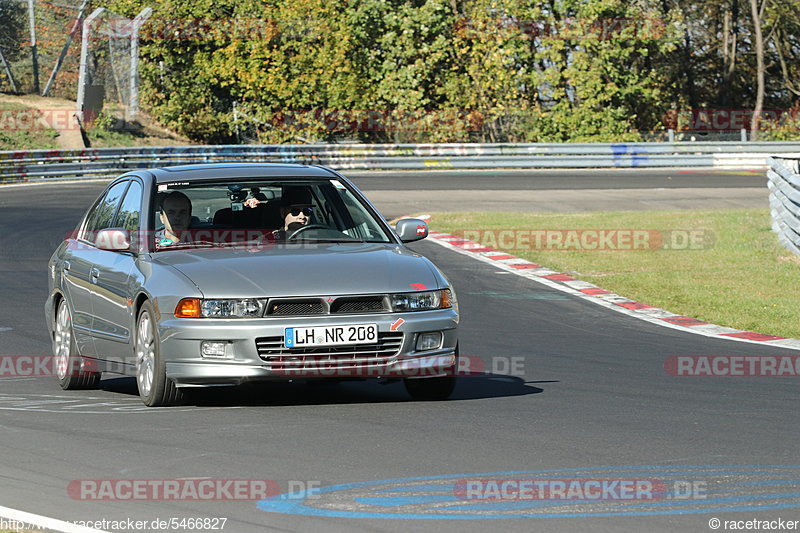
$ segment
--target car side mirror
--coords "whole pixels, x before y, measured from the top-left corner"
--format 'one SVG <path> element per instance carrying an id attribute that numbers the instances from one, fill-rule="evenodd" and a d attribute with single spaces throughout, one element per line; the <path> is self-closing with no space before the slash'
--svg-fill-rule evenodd
<path id="1" fill-rule="evenodd" d="M 414 242 L 426 238 L 428 235 L 428 225 L 424 220 L 418 219 L 411 218 L 407 219 L 402 219 L 398 221 L 395 227 L 395 230 L 402 242 Z"/>
<path id="2" fill-rule="evenodd" d="M 95 244 L 99 249 L 109 251 L 129 251 L 131 247 L 131 238 L 130 231 L 126 229 L 112 228 L 100 230 L 96 235 Z"/>

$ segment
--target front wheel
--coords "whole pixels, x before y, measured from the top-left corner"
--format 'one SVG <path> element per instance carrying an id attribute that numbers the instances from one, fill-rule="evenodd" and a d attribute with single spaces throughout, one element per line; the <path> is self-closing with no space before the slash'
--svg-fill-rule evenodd
<path id="1" fill-rule="evenodd" d="M 86 389 L 92 389 L 97 388 L 102 373 L 88 371 L 85 364 L 85 360 L 79 354 L 74 336 L 71 313 L 66 300 L 62 299 L 59 304 L 56 316 L 55 330 L 53 340 L 53 347 L 55 370 L 61 388 L 65 390 Z"/>
<path id="2" fill-rule="evenodd" d="M 151 303 L 147 301 L 142 306 L 137 321 L 135 351 L 136 371 L 137 384 L 140 396 L 145 405 L 152 407 L 165 406 L 175 404 L 182 398 L 182 394 L 173 381 L 166 376 L 166 366 L 160 354 L 160 344 L 154 319 L 155 313 Z"/>
<path id="3" fill-rule="evenodd" d="M 445 376 L 429 378 L 405 378 L 403 381 L 407 392 L 414 400 L 431 401 L 439 401 L 447 399 L 453 393 L 456 383 L 456 374 L 458 367 L 458 346 L 456 346 L 455 356 L 455 363 L 447 369 Z"/>

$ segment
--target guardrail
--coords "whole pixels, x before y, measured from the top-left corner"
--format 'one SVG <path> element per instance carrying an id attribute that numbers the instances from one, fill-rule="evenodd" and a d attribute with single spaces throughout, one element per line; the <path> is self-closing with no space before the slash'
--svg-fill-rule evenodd
<path id="1" fill-rule="evenodd" d="M 31 181 L 58 179 L 109 178 L 133 169 L 206 162 L 267 162 L 317 164 L 339 169 L 476 169 L 509 168 L 618 168 L 655 167 L 714 167 L 765 168 L 768 155 L 800 152 L 800 142 L 735 143 L 692 142 L 688 143 L 659 143 L 471 144 L 404 144 L 274 145 L 238 145 L 158 147 L 104 148 L 65 151 L 43 150 L 0 152 L 0 182 Z"/>
<path id="2" fill-rule="evenodd" d="M 800 159 L 779 157 L 771 157 L 769 161 L 768 179 L 769 197 L 773 231 L 777 233 L 779 241 L 782 245 L 794 253 L 800 256 Z"/>

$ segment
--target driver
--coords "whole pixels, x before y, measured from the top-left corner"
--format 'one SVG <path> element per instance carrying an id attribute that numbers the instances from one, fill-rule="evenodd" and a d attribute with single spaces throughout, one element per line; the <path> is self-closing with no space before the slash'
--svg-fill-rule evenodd
<path id="1" fill-rule="evenodd" d="M 282 240 L 302 227 L 309 224 L 313 212 L 311 196 L 307 188 L 298 186 L 286 186 L 283 191 L 281 199 L 280 213 L 283 224 L 282 228 L 274 232 L 275 239 Z"/>
<path id="2" fill-rule="evenodd" d="M 162 197 L 160 211 L 160 220 L 164 224 L 164 228 L 156 232 L 156 241 L 159 247 L 169 246 L 182 241 L 191 221 L 192 211 L 191 200 L 183 193 L 179 191 L 174 191 Z"/>

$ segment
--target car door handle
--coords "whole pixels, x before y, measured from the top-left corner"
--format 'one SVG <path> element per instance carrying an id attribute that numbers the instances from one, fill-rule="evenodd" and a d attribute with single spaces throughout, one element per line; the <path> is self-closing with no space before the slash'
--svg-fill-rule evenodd
<path id="1" fill-rule="evenodd" d="M 94 284 L 98 281 L 99 275 L 99 269 L 95 267 L 94 267 L 90 270 L 90 274 L 91 280 Z"/>

